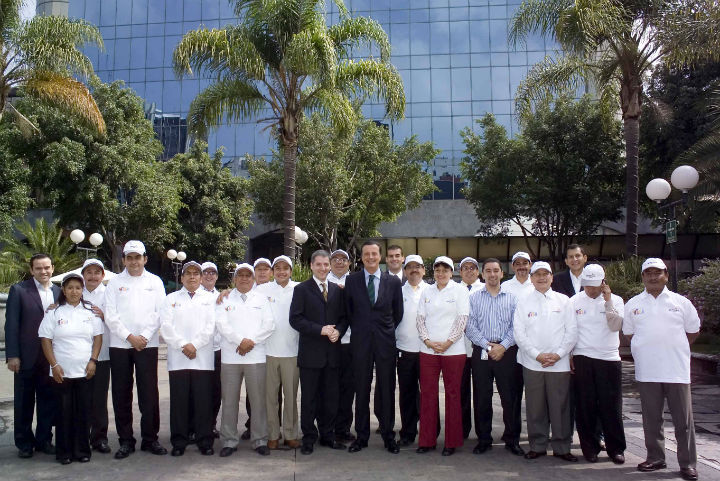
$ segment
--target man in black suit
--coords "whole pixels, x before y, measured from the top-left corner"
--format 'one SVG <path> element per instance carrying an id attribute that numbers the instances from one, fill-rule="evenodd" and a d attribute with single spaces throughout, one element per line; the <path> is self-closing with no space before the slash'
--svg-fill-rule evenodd
<path id="1" fill-rule="evenodd" d="M 11 286 L 7 300 L 5 329 L 6 343 L 6 360 L 8 369 L 14 372 L 14 439 L 21 458 L 30 458 L 33 454 L 33 449 L 54 455 L 55 449 L 52 443 L 52 430 L 55 414 L 55 400 L 52 389 L 49 365 L 42 351 L 38 333 L 38 328 L 48 307 L 56 302 L 60 292 L 59 288 L 50 282 L 54 269 L 52 260 L 47 254 L 34 254 L 30 260 L 30 271 L 33 277 Z M 33 413 L 36 401 L 38 417 L 34 436 L 32 431 Z"/>
<path id="2" fill-rule="evenodd" d="M 564 294 L 571 297 L 582 290 L 580 283 L 580 276 L 587 261 L 587 256 L 582 246 L 578 244 L 571 244 L 567 246 L 565 262 L 569 269 L 554 275 L 551 287 L 554 291 Z"/>
<path id="3" fill-rule="evenodd" d="M 403 267 L 405 261 L 405 257 L 401 246 L 397 245 L 392 245 L 387 248 L 386 258 L 387 272 L 398 277 L 401 281 L 401 285 L 405 285 L 406 279 Z"/>
<path id="4" fill-rule="evenodd" d="M 355 378 L 356 396 L 355 426 L 358 439 L 350 445 L 349 452 L 357 452 L 367 446 L 370 432 L 370 393 L 374 365 L 376 374 L 375 390 L 379 391 L 377 412 L 385 447 L 391 453 L 399 453 L 399 447 L 394 439 L 395 387 L 395 372 L 396 354 L 395 331 L 403 316 L 403 301 L 400 278 L 386 272 L 381 273 L 379 266 L 382 251 L 378 242 L 368 241 L 361 246 L 361 257 L 364 269 L 348 276 L 345 286 L 345 293 L 348 321 L 352 330 L 351 343 Z"/>
<path id="5" fill-rule="evenodd" d="M 343 290 L 327 279 L 330 268 L 329 252 L 318 250 L 311 255 L 311 267 L 313 277 L 295 286 L 290 308 L 289 319 L 290 325 L 300 333 L 297 361 L 300 373 L 301 393 L 301 428 L 303 433 L 301 453 L 307 456 L 313 452 L 315 442 L 319 440 L 320 445 L 336 449 L 345 449 L 345 445 L 335 441 L 335 422 L 337 413 L 339 396 L 340 339 L 347 328 Z M 319 424 L 316 429 L 315 422 L 316 418 Z"/>

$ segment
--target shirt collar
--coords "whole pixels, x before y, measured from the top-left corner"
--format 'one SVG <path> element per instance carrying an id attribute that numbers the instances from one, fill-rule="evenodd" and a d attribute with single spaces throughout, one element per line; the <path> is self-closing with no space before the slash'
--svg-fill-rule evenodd
<path id="1" fill-rule="evenodd" d="M 374 275 L 377 278 L 379 279 L 381 274 L 381 272 L 379 268 L 379 266 L 376 271 L 372 273 L 371 273 L 365 268 L 363 268 L 363 270 L 366 280 L 370 275 Z"/>
<path id="2" fill-rule="evenodd" d="M 47 288 L 43 286 L 34 277 L 32 278 L 38 290 L 45 290 L 43 291 L 51 290 L 52 286 L 52 284 L 50 284 Z"/>

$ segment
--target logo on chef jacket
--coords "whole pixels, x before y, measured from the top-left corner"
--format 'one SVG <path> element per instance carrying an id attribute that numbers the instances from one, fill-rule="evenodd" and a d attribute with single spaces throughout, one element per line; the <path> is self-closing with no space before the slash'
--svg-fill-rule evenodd
<path id="1" fill-rule="evenodd" d="M 669 312 L 680 312 L 680 308 L 676 306 L 673 306 L 668 309 Z"/>
<path id="2" fill-rule="evenodd" d="M 554 313 L 558 313 L 562 312 L 562 310 L 558 308 L 553 309 L 551 312 Z"/>
<path id="3" fill-rule="evenodd" d="M 407 302 L 408 300 L 408 298 L 407 297 L 403 297 L 403 302 Z"/>
<path id="4" fill-rule="evenodd" d="M 574 312 L 578 315 L 582 315 L 586 314 L 586 311 L 584 309 L 580 308 L 581 309 L 578 309 Z"/>
<path id="5" fill-rule="evenodd" d="M 121 292 L 125 292 L 129 291 L 129 287 L 122 286 L 117 289 Z"/>
<path id="6" fill-rule="evenodd" d="M 447 299 L 446 302 L 449 303 L 454 303 L 456 302 L 455 299 Z"/>
<path id="7" fill-rule="evenodd" d="M 231 312 L 237 309 L 236 308 L 234 305 L 229 305 L 225 307 L 225 311 L 227 312 Z"/>
<path id="8" fill-rule="evenodd" d="M 538 313 L 536 312 L 528 312 L 527 317 L 530 318 L 537 317 L 538 315 Z"/>
<path id="9" fill-rule="evenodd" d="M 641 308 L 636 308 L 631 311 L 633 315 L 639 315 L 644 313 L 644 310 Z"/>
<path id="10" fill-rule="evenodd" d="M 57 322 L 58 326 L 60 326 L 67 325 L 69 321 L 66 319 L 59 319 Z"/>
<path id="11" fill-rule="evenodd" d="M 182 306 L 182 304 L 178 302 L 174 302 L 176 303 L 172 303 L 171 306 L 173 308 L 178 308 Z"/>
<path id="12" fill-rule="evenodd" d="M 425 303 L 430 303 L 430 299 L 429 298 L 425 298 Z"/>
<path id="13" fill-rule="evenodd" d="M 270 303 L 274 303 L 275 301 L 275 299 L 273 297 L 269 296 L 267 298 Z"/>

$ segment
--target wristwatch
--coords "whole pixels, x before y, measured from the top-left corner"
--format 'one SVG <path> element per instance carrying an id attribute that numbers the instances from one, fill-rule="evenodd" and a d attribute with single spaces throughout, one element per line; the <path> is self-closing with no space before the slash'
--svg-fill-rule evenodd
<path id="1" fill-rule="evenodd" d="M 90 358 L 89 361 L 91 361 L 97 364 L 98 362 L 98 360 L 94 358 Z"/>

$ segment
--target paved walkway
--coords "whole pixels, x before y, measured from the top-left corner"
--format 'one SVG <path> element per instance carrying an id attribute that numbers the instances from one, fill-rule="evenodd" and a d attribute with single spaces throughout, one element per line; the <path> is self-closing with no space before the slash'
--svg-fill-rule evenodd
<path id="1" fill-rule="evenodd" d="M 565 480 L 592 480 L 605 481 L 627 478 L 633 481 L 679 479 L 672 424 L 666 425 L 668 469 L 653 473 L 638 473 L 635 468 L 645 455 L 638 395 L 633 382 L 633 364 L 624 362 L 624 399 L 625 429 L 628 445 L 625 466 L 616 466 L 603 456 L 598 464 L 589 464 L 582 459 L 577 463 L 569 463 L 548 457 L 530 461 L 512 455 L 497 443 L 492 451 L 479 456 L 471 453 L 476 441 L 473 435 L 453 457 L 441 457 L 439 450 L 421 456 L 414 452 L 415 447 L 403 449 L 398 456 L 383 451 L 380 435 L 373 435 L 369 448 L 354 454 L 317 447 L 313 456 L 303 456 L 297 451 L 273 451 L 270 456 L 262 457 L 251 451 L 250 441 L 242 441 L 237 453 L 227 458 L 202 456 L 191 446 L 183 457 L 156 456 L 138 451 L 125 460 L 116 460 L 110 455 L 94 454 L 90 463 L 59 466 L 52 456 L 38 454 L 29 461 L 17 458 L 12 435 L 12 374 L 3 368 L 0 374 L 0 480 L 120 480 L 131 479 L 164 480 L 222 480 L 226 479 L 271 480 L 476 480 L 480 479 Z M 720 377 L 694 376 L 693 396 L 699 458 L 698 469 L 701 480 L 720 480 Z M 169 410 L 168 383 L 165 361 L 160 361 L 161 430 L 160 441 L 170 449 L 168 414 Z M 499 400 L 496 394 L 494 434 L 498 441 L 502 430 Z M 114 421 L 111 416 L 110 443 L 114 451 L 118 447 L 114 433 Z M 139 433 L 139 413 L 135 408 L 135 430 Z M 581 455 L 576 437 L 572 452 Z M 215 448 L 219 453 L 220 443 L 216 441 Z M 520 441 L 527 448 L 526 437 Z M 241 424 L 245 422 L 241 408 Z"/>

